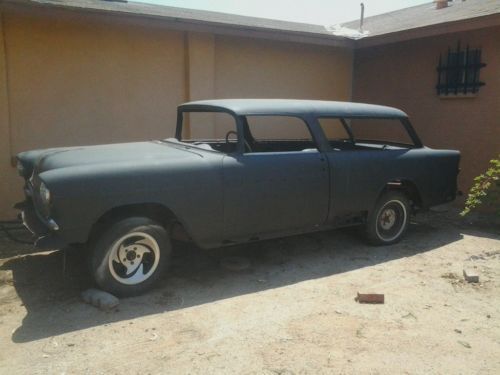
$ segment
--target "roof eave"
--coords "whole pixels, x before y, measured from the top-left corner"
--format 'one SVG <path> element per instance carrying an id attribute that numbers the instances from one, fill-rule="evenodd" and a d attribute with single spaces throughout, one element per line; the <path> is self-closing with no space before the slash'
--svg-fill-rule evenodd
<path id="1" fill-rule="evenodd" d="M 355 47 L 356 49 L 376 46 L 423 38 L 438 35 L 454 33 L 497 26 L 500 26 L 500 13 L 480 17 L 458 20 L 411 29 L 401 30 L 385 34 L 369 36 L 355 41 Z"/>
<path id="2" fill-rule="evenodd" d="M 38 2 L 31 0 L 0 0 L 0 4 L 9 7 L 25 7 L 43 9 L 52 8 L 72 12 L 95 14 L 133 19 L 146 19 L 161 23 L 164 27 L 175 30 L 214 33 L 214 34 L 247 37 L 280 41 L 293 42 L 312 44 L 354 49 L 354 40 L 344 37 L 325 34 L 259 27 L 248 26 L 193 19 L 174 17 L 127 11 L 126 9 L 122 10 L 76 7 L 78 6 L 69 6 L 63 3 L 46 3 L 42 1 Z"/>
<path id="3" fill-rule="evenodd" d="M 148 20 L 168 29 L 184 31 L 202 32 L 225 35 L 310 44 L 352 49 L 357 49 L 394 43 L 434 36 L 496 26 L 500 25 L 500 13 L 466 19 L 452 21 L 410 29 L 399 30 L 388 33 L 368 36 L 357 40 L 331 34 L 296 30 L 289 30 L 282 28 L 263 27 L 212 21 L 187 17 L 187 18 L 133 11 L 125 7 L 116 9 L 92 7 L 85 7 L 80 5 L 39 0 L 0 0 L 0 4 L 3 8 L 16 7 L 46 9 L 58 9 L 62 11 L 94 14 L 130 20 Z"/>

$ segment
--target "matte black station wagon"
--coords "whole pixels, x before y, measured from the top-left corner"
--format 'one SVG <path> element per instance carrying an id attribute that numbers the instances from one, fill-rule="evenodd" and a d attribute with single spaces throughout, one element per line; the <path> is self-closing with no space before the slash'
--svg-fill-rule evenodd
<path id="1" fill-rule="evenodd" d="M 456 196 L 459 151 L 433 150 L 423 146 L 405 113 L 397 109 L 383 106 L 343 102 L 265 99 L 234 99 L 191 102 L 179 106 L 175 138 L 145 142 L 47 149 L 24 152 L 17 155 L 19 175 L 24 176 L 26 200 L 18 205 L 26 226 L 39 237 L 36 246 L 43 248 L 58 248 L 73 244 L 85 244 L 89 250 L 91 272 L 100 288 L 121 295 L 138 294 L 150 287 L 167 267 L 171 249 L 171 239 L 190 240 L 203 249 L 352 225 L 364 225 L 367 239 L 375 245 L 387 245 L 399 241 L 406 231 L 411 213 L 453 200 Z"/>

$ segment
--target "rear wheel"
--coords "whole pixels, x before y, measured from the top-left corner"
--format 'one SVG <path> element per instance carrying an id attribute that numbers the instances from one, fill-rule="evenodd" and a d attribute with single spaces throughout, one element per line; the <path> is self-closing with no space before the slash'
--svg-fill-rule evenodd
<path id="1" fill-rule="evenodd" d="M 399 242 L 405 233 L 409 223 L 410 211 L 409 200 L 403 193 L 396 191 L 389 191 L 381 196 L 377 202 L 373 210 L 369 214 L 366 226 L 366 234 L 369 241 L 375 245 L 387 245 Z"/>
<path id="2" fill-rule="evenodd" d="M 131 217 L 119 221 L 112 225 L 93 242 L 90 264 L 92 274 L 96 283 L 104 290 L 120 296 L 130 296 L 140 294 L 151 288 L 159 278 L 167 266 L 171 252 L 171 243 L 166 229 L 158 223 L 148 218 L 142 217 Z"/>

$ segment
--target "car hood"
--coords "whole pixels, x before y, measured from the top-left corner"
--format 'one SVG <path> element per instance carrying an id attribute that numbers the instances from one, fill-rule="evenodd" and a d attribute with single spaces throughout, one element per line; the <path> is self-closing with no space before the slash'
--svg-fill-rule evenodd
<path id="1" fill-rule="evenodd" d="M 199 157 L 203 156 L 204 151 L 172 142 L 153 141 L 149 142 L 140 142 L 91 146 L 83 146 L 56 148 L 35 150 L 23 152 L 17 155 L 17 158 L 21 163 L 24 169 L 23 176 L 28 177 L 32 175 L 34 170 L 36 175 L 49 170 L 85 165 L 102 164 L 145 161 L 157 161 L 162 159 L 177 160 L 186 158 Z"/>

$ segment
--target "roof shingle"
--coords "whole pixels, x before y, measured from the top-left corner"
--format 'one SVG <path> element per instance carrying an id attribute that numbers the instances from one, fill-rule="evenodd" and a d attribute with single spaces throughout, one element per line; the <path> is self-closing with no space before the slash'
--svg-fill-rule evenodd
<path id="1" fill-rule="evenodd" d="M 500 0 L 462 0 L 449 2 L 449 6 L 442 9 L 436 9 L 436 5 L 432 2 L 379 15 L 365 18 L 363 24 L 363 30 L 368 32 L 368 38 L 380 35 L 421 28 L 434 25 L 488 16 L 500 13 Z M 343 23 L 342 26 L 354 29 L 359 29 L 359 20 Z"/>
<path id="2" fill-rule="evenodd" d="M 51 7 L 79 11 L 96 12 L 119 15 L 135 16 L 160 20 L 174 24 L 179 24 L 182 28 L 199 30 L 218 33 L 225 33 L 318 44 L 326 44 L 344 47 L 355 47 L 377 43 L 384 36 L 400 35 L 411 32 L 407 39 L 422 37 L 420 30 L 424 30 L 441 25 L 455 24 L 459 21 L 488 19 L 491 24 L 492 16 L 494 25 L 500 25 L 500 0 L 469 0 L 463 1 L 457 0 L 450 2 L 448 7 L 437 10 L 435 4 L 431 2 L 425 4 L 370 17 L 364 19 L 363 31 L 368 31 L 367 35 L 357 41 L 347 35 L 335 35 L 334 28 L 327 26 L 252 17 L 216 12 L 133 2 L 93 0 L 0 0 L 0 4 L 10 4 Z M 341 27 L 357 30 L 359 26 L 359 20 L 343 23 Z M 452 32 L 441 29 L 434 33 Z"/>
<path id="3" fill-rule="evenodd" d="M 164 21 L 177 22 L 185 24 L 194 24 L 219 27 L 219 28 L 269 32 L 278 34 L 299 35 L 328 40 L 332 42 L 338 41 L 346 46 L 351 45 L 351 39 L 341 36 L 335 36 L 323 26 L 319 25 L 245 16 L 225 13 L 160 5 L 143 3 L 94 0 L 0 0 L 0 3 L 24 4 L 34 6 L 42 6 L 80 11 L 95 12 L 143 17 L 159 19 Z"/>

